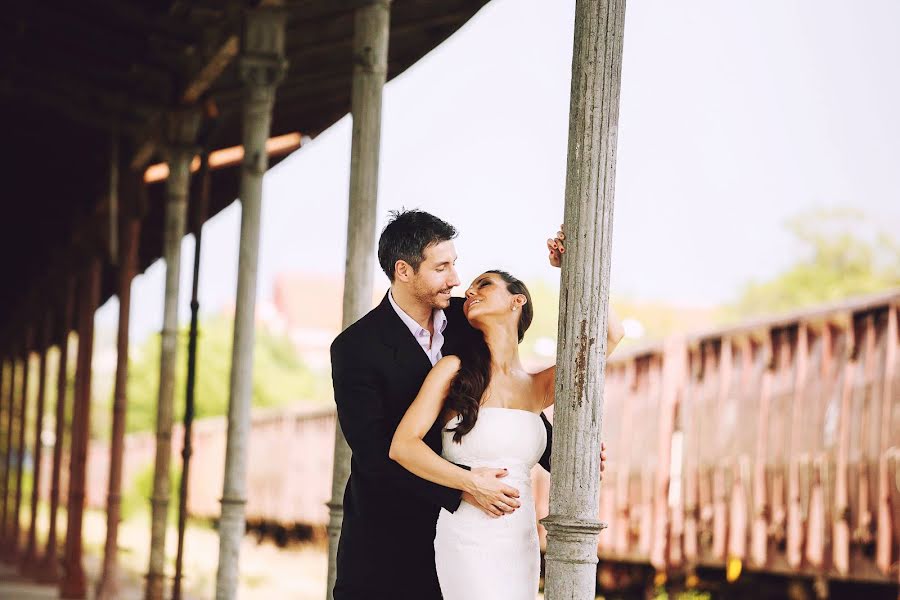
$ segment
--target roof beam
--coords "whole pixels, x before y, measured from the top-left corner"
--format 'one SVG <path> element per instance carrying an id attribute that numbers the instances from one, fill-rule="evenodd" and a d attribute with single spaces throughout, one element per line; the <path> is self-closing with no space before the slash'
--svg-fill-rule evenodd
<path id="1" fill-rule="evenodd" d="M 188 83 L 181 97 L 181 101 L 186 104 L 194 103 L 201 97 L 234 59 L 239 51 L 239 39 L 237 35 L 229 35 L 201 68 L 197 75 Z"/>
<path id="2" fill-rule="evenodd" d="M 214 46 L 214 50 L 184 86 L 184 90 L 179 94 L 178 103 L 185 105 L 194 104 L 202 97 L 239 53 L 240 47 L 239 37 L 232 33 L 226 33 L 222 42 Z M 140 170 L 148 163 L 157 148 L 159 141 L 156 132 L 160 114 L 155 119 L 151 119 L 147 133 L 142 141 L 135 150 L 130 166 L 132 170 Z"/>

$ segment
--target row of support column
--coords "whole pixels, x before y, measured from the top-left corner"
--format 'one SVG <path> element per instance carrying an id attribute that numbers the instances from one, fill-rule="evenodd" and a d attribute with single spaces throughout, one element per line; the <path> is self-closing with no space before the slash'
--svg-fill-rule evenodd
<path id="1" fill-rule="evenodd" d="M 243 125 L 244 161 L 242 167 L 240 197 L 243 209 L 229 414 L 229 430 L 223 492 L 217 598 L 236 598 L 238 577 L 238 549 L 244 533 L 246 450 L 250 418 L 255 301 L 260 225 L 262 178 L 269 164 L 265 144 L 269 136 L 275 90 L 285 71 L 284 48 L 285 14 L 276 8 L 262 8 L 247 13 L 240 67 L 246 90 Z M 190 107 L 169 114 L 166 148 L 170 174 L 167 180 L 163 252 L 166 269 L 157 427 L 157 445 L 151 516 L 151 543 L 145 597 L 160 600 L 166 595 L 165 542 L 174 401 L 174 375 L 177 353 L 180 248 L 185 229 L 191 161 L 197 152 L 196 138 L 200 117 L 199 111 Z M 90 367 L 94 312 L 97 307 L 102 264 L 98 255 L 80 277 L 77 330 L 79 335 L 68 481 L 68 505 L 61 598 L 86 598 L 88 591 L 82 564 L 81 534 L 90 415 Z M 132 217 L 120 233 L 118 287 L 120 303 L 107 512 L 107 532 L 102 574 L 96 597 L 109 600 L 118 596 L 117 534 L 120 517 L 123 442 L 125 424 L 130 286 L 136 272 L 140 222 Z M 30 341 L 6 352 L 8 367 L 0 371 L 0 391 L 7 425 L 0 443 L 6 445 L 0 484 L 3 500 L 0 536 L 4 541 L 19 540 L 18 507 L 21 502 L 21 463 L 26 405 L 24 397 L 29 369 L 22 367 Z M 56 435 L 51 483 L 51 519 L 45 556 L 33 569 L 46 582 L 58 580 L 56 514 L 58 510 L 62 469 L 68 334 L 61 335 Z M 67 331 L 71 328 L 72 302 L 68 302 L 58 324 Z M 187 473 L 185 468 L 180 523 L 185 521 Z M 31 528 L 26 556 L 36 555 L 36 538 Z M 18 553 L 19 543 L 5 543 L 11 561 Z M 181 568 L 177 568 L 174 595 L 180 598 Z M 190 459 L 190 438 L 186 436 L 184 458 Z M 196 282 L 191 306 L 196 314 Z M 179 555 L 183 555 L 183 532 L 179 541 Z M 32 506 L 38 501 L 35 489 Z M 198 229 L 204 217 L 199 214 Z"/>
<path id="2" fill-rule="evenodd" d="M 55 583 L 60 575 L 60 559 L 57 554 L 57 515 L 61 500 L 60 496 L 67 395 L 67 374 L 68 342 L 75 299 L 75 286 L 63 284 L 62 305 L 45 311 L 40 326 L 26 326 L 25 342 L 9 353 L 3 371 L 0 401 L 6 421 L 3 439 L 5 453 L 0 490 L 2 494 L 2 526 L 0 530 L 4 561 L 18 565 L 22 574 L 47 583 Z M 78 459 L 86 454 L 86 445 L 88 415 L 77 409 L 88 405 L 93 313 L 99 299 L 100 265 L 98 258 L 81 278 L 79 310 L 83 313 L 78 326 L 79 342 L 78 360 L 81 374 L 76 390 L 72 429 L 72 449 L 68 482 L 67 511 L 69 519 L 66 538 L 66 551 L 62 559 L 66 576 L 62 583 L 63 591 L 75 588 L 82 577 L 80 543 L 73 538 L 80 533 L 80 504 L 84 497 L 84 459 Z M 56 429 L 50 486 L 50 518 L 46 546 L 39 547 L 37 533 L 43 446 L 43 436 L 48 364 L 47 357 L 53 337 L 58 341 L 59 351 L 55 420 Z M 30 449 L 33 464 L 31 498 L 23 498 L 24 458 Z M 35 404 L 34 435 L 30 441 L 25 437 L 32 396 Z M 27 532 L 21 532 L 22 500 L 29 502 L 30 514 Z M 33 352 L 39 355 L 36 373 L 30 364 Z"/>
<path id="3" fill-rule="evenodd" d="M 562 290 L 554 463 L 569 466 L 558 470 L 552 484 L 547 563 L 547 598 L 581 598 L 593 593 L 597 538 L 601 525 L 596 519 L 599 484 L 599 453 L 583 452 L 579 448 L 599 448 L 616 143 L 624 0 L 579 0 L 577 4 L 565 218 L 572 249 L 564 258 Z M 245 526 L 246 462 L 252 392 L 252 366 L 262 184 L 267 165 L 265 142 L 269 135 L 275 90 L 284 72 L 284 14 L 276 8 L 261 8 L 246 14 L 240 70 L 246 91 L 243 115 L 244 158 L 240 188 L 242 215 L 225 469 L 223 484 L 216 599 L 237 598 L 239 549 Z M 347 256 L 343 320 L 346 327 L 368 310 L 372 292 L 382 91 L 386 79 L 390 0 L 375 0 L 356 9 L 352 101 L 353 122 Z M 200 116 L 196 109 L 173 110 L 167 125 L 169 176 L 167 180 L 163 256 L 166 268 L 156 439 L 157 443 L 152 503 L 151 542 L 145 598 L 163 600 L 166 585 L 165 552 L 177 347 L 180 249 L 185 230 L 190 174 Z M 62 598 L 86 598 L 87 588 L 82 565 L 81 531 L 90 415 L 90 370 L 94 312 L 99 300 L 101 261 L 97 256 L 80 277 L 77 327 L 79 338 L 69 472 L 69 495 Z M 7 449 L 1 464 L 0 538 L 10 560 L 18 556 L 22 466 L 30 340 L 22 340 L 18 347 L 7 348 L 0 392 L 6 427 L 0 442 Z M 136 269 L 137 221 L 132 221 L 122 236 L 119 277 L 120 316 L 108 504 L 108 528 L 99 598 L 117 597 L 116 556 L 121 487 L 130 286 Z M 59 505 L 61 450 L 64 429 L 66 356 L 72 309 L 71 291 L 60 324 L 60 368 L 52 481 L 50 535 L 39 572 L 50 581 L 57 576 L 55 514 Z M 340 535 L 343 490 L 349 470 L 349 448 L 337 430 L 331 507 L 328 594 L 334 583 L 336 542 Z M 36 557 L 33 517 L 25 555 L 31 563 Z M 41 415 L 45 358 L 42 354 L 37 409 Z"/>

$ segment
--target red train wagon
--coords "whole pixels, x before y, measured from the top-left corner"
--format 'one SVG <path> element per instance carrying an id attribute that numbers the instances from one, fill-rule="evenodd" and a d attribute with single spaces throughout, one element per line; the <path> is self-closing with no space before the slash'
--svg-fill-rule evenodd
<path id="1" fill-rule="evenodd" d="M 630 352 L 609 362 L 606 377 L 603 434 L 612 455 L 601 488 L 599 512 L 610 528 L 601 533 L 598 551 L 604 564 L 626 563 L 651 565 L 657 573 L 690 572 L 703 567 L 723 568 L 731 580 L 744 571 L 876 583 L 897 583 L 900 546 L 900 364 L 898 322 L 900 291 L 692 337 L 671 339 L 662 344 Z M 546 514 L 546 496 L 538 501 Z"/>

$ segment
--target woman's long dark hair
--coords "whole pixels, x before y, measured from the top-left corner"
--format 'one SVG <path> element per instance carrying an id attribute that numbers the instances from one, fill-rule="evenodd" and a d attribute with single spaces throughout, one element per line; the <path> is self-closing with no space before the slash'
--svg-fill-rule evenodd
<path id="1" fill-rule="evenodd" d="M 457 425 L 450 430 L 454 431 L 453 440 L 457 442 L 475 426 L 482 398 L 490 382 L 491 368 L 491 355 L 482 332 L 473 328 L 472 339 L 467 341 L 459 354 L 461 366 L 451 383 L 445 403 L 446 408 L 459 414 L 462 418 Z M 514 295 L 523 294 L 528 301 L 522 306 L 518 326 L 518 340 L 520 344 L 533 319 L 533 308 L 530 294 L 524 283 L 503 270 L 490 270 L 485 272 L 497 274 L 506 283 L 508 291 Z"/>

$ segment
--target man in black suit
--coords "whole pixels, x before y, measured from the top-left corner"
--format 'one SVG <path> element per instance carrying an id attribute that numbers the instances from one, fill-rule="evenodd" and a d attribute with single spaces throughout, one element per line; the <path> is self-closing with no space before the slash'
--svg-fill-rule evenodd
<path id="1" fill-rule="evenodd" d="M 462 312 L 463 298 L 450 298 L 451 289 L 460 284 L 454 266 L 456 255 L 452 240 L 457 234 L 454 227 L 428 213 L 413 210 L 395 213 L 379 239 L 378 257 L 382 268 L 391 281 L 391 288 L 380 304 L 337 337 L 331 347 L 333 386 L 340 424 L 352 451 L 351 470 L 344 497 L 344 517 L 337 558 L 337 578 L 333 594 L 335 600 L 369 600 L 377 598 L 441 600 L 435 568 L 433 543 L 438 513 L 442 507 L 453 513 L 464 500 L 496 516 L 516 510 L 518 491 L 503 483 L 503 469 L 473 469 L 478 486 L 471 494 L 438 485 L 414 476 L 389 458 L 389 447 L 395 430 L 433 365 L 444 355 L 457 354 L 475 332 Z M 441 452 L 440 425 L 436 425 L 423 440 L 437 453 Z M 549 471 L 551 425 L 543 418 L 548 434 L 548 445 L 540 464 Z"/>

